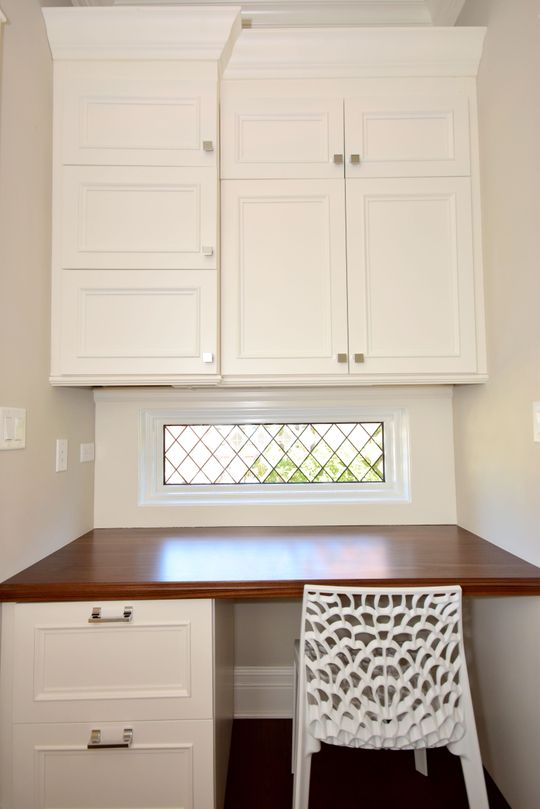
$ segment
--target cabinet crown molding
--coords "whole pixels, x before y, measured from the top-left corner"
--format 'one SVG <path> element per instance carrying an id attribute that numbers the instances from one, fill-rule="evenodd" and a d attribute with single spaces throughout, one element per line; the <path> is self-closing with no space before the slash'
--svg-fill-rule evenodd
<path id="1" fill-rule="evenodd" d="M 219 61 L 239 34 L 241 25 L 239 7 L 231 5 L 216 7 L 83 7 L 73 8 L 53 7 L 43 9 L 51 51 L 54 60 L 98 60 L 109 59 Z"/>
<path id="2" fill-rule="evenodd" d="M 224 79 L 263 78 L 316 78 L 421 76 L 440 77 L 476 77 L 478 70 L 486 31 L 483 27 L 363 28 L 343 28 L 244 29 L 239 36 L 224 75 Z"/>
<path id="3" fill-rule="evenodd" d="M 432 25 L 454 25 L 464 4 L 464 0 L 331 0 L 241 0 L 242 17 L 250 27 L 303 26 L 336 26 L 359 25 L 379 26 Z M 73 6 L 97 6 L 156 5 L 179 6 L 201 4 L 216 7 L 227 5 L 231 0 L 72 0 Z"/>

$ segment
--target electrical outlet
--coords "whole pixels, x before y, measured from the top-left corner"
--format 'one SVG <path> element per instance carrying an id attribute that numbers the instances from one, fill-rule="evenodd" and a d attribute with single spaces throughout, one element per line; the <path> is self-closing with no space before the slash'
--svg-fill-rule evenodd
<path id="1" fill-rule="evenodd" d="M 94 461 L 94 443 L 80 443 L 80 463 L 90 462 Z"/>
<path id="2" fill-rule="evenodd" d="M 62 472 L 67 471 L 68 465 L 68 439 L 56 439 L 56 472 Z"/>

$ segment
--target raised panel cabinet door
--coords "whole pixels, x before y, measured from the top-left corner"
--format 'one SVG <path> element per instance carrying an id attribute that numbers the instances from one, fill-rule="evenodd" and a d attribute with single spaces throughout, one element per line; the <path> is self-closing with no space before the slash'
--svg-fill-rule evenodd
<path id="1" fill-rule="evenodd" d="M 420 178 L 414 179 L 347 181 L 347 222 L 350 350 L 352 358 L 351 374 L 406 375 L 474 373 L 477 369 L 473 244 L 470 182 L 464 178 Z M 361 362 L 353 361 L 357 354 Z"/>
<path id="2" fill-rule="evenodd" d="M 60 246 L 59 263 L 62 268 L 131 269 L 215 269 L 217 248 L 217 180 L 214 168 L 113 167 L 64 167 L 63 172 L 62 196 L 57 224 L 57 236 Z"/>
<path id="3" fill-rule="evenodd" d="M 91 602 L 55 604 L 20 604 L 15 607 L 13 710 L 13 722 L 63 722 L 136 719 L 210 719 L 212 715 L 212 605 L 210 600 L 173 601 Z M 100 609 L 99 620 L 91 620 L 96 607 Z M 131 620 L 125 620 L 125 609 L 132 609 Z"/>
<path id="4" fill-rule="evenodd" d="M 343 161 L 343 103 L 341 98 L 281 97 L 230 97 L 225 93 L 221 106 L 222 149 L 221 154 L 221 176 L 225 179 L 304 178 L 338 178 L 344 176 Z"/>
<path id="5" fill-rule="evenodd" d="M 414 92 L 396 94 L 382 93 L 376 96 L 349 97 L 345 99 L 345 148 L 346 176 L 352 178 L 387 177 L 466 176 L 470 174 L 469 100 L 467 95 L 447 92 L 428 94 Z"/>
<path id="6" fill-rule="evenodd" d="M 217 147 L 217 81 L 183 79 L 179 64 L 149 63 L 94 62 L 68 63 L 60 62 L 55 65 L 55 107 L 57 111 L 57 156 L 59 163 L 77 165 L 216 166 Z"/>
<path id="7" fill-rule="evenodd" d="M 347 339 L 344 185 L 340 180 L 268 180 L 264 181 L 223 181 L 222 187 L 222 375 L 285 375 L 302 377 L 321 374 L 340 376 L 347 373 Z"/>
<path id="8" fill-rule="evenodd" d="M 54 323 L 52 376 L 81 375 L 95 380 L 126 376 L 150 377 L 160 375 L 170 378 L 182 375 L 211 375 L 217 373 L 218 311 L 216 271 L 180 271 L 62 270 L 57 278 L 58 322 Z"/>
<path id="9" fill-rule="evenodd" d="M 13 799 L 10 809 L 111 809 L 215 809 L 213 781 L 213 724 L 211 720 L 194 721 L 134 722 L 129 717 L 117 723 L 98 721 L 63 724 L 56 723 L 15 725 L 13 735 Z M 124 739 L 132 739 L 127 747 L 88 747 L 93 731 L 99 731 L 101 744 L 125 744 Z"/>

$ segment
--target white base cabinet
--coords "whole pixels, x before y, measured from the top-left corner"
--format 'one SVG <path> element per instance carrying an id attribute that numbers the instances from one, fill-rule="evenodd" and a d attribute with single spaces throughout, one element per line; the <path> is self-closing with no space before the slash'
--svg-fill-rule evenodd
<path id="1" fill-rule="evenodd" d="M 129 748 L 104 746 L 88 749 L 92 731 L 99 730 L 105 744 L 121 744 L 126 723 L 19 725 L 15 727 L 13 743 L 13 809 L 69 809 L 178 809 L 196 809 L 215 805 L 211 774 L 213 763 L 213 737 L 211 720 L 202 721 L 134 722 L 126 729 L 133 735 Z"/>
<path id="2" fill-rule="evenodd" d="M 202 600 L 180 601 L 95 602 L 3 605 L 2 646 L 2 809 L 219 809 L 223 804 L 233 711 L 233 623 L 231 603 Z"/>

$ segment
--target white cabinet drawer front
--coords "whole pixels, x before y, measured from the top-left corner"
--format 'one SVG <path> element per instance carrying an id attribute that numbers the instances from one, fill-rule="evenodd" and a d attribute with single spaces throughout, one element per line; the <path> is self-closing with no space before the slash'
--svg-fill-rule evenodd
<path id="1" fill-rule="evenodd" d="M 211 374 L 216 372 L 217 326 L 217 284 L 216 271 L 164 271 L 73 270 L 60 272 L 62 337 L 59 343 L 61 373 L 116 373 Z M 212 354 L 212 362 L 203 362 L 203 354 Z"/>
<path id="2" fill-rule="evenodd" d="M 144 269 L 203 269 L 216 267 L 217 222 L 217 184 L 214 169 L 85 167 L 66 167 L 63 171 L 64 177 L 61 222 L 61 266 L 65 268 Z M 211 255 L 205 255 L 205 248 L 211 248 Z"/>
<path id="3" fill-rule="evenodd" d="M 215 81 L 192 81 L 175 78 L 175 66 L 167 65 L 144 67 L 133 65 L 131 69 L 111 63 L 96 65 L 78 65 L 75 70 L 59 66 L 56 87 L 56 106 L 60 111 L 60 136 L 59 159 L 64 164 L 91 165 L 128 165 L 215 166 L 217 150 L 217 85 Z M 203 141 L 212 142 L 213 151 L 205 151 Z"/>
<path id="4" fill-rule="evenodd" d="M 461 95 L 442 94 L 433 95 L 392 95 L 375 98 L 346 98 L 345 103 L 345 113 L 346 173 L 350 178 L 468 175 L 470 171 L 469 120 L 468 97 Z M 357 155 L 357 162 L 351 162 L 351 155 Z"/>
<path id="5" fill-rule="evenodd" d="M 14 727 L 14 772 L 13 809 L 135 809 L 214 809 L 213 782 L 212 721 L 96 723 L 80 724 L 22 725 Z M 133 730 L 133 740 L 130 747 L 125 749 L 105 748 L 88 750 L 92 729 L 99 729 L 104 743 L 121 742 L 125 728 Z"/>
<path id="6" fill-rule="evenodd" d="M 348 214 L 349 312 L 351 351 L 365 354 L 365 363 L 350 370 L 359 373 L 400 373 L 475 372 L 476 364 L 473 249 L 471 220 L 470 183 L 465 178 L 414 179 L 347 181 Z"/>
<path id="7" fill-rule="evenodd" d="M 242 178 L 300 178 L 304 177 L 329 178 L 343 177 L 343 163 L 334 163 L 334 153 L 343 154 L 343 107 L 341 98 L 224 98 L 221 111 L 222 141 L 221 177 L 229 179 Z"/>
<path id="8" fill-rule="evenodd" d="M 224 374 L 346 373 L 348 365 L 337 362 L 337 353 L 347 351 L 346 310 L 346 277 L 344 233 L 344 182 L 337 180 L 269 181 L 227 181 L 223 183 L 222 305 L 224 329 L 222 335 L 222 369 Z"/>
<path id="9" fill-rule="evenodd" d="M 157 606 L 143 602 L 133 602 L 133 620 L 129 623 L 90 624 L 88 620 L 94 606 L 101 606 L 103 617 L 120 617 L 125 604 L 119 602 L 60 605 L 18 605 L 16 609 L 15 656 L 14 721 L 70 721 L 100 717 L 115 718 L 126 715 L 142 718 L 189 717 L 202 718 L 211 717 L 212 628 L 210 602 L 204 601 L 186 605 L 172 602 Z"/>

